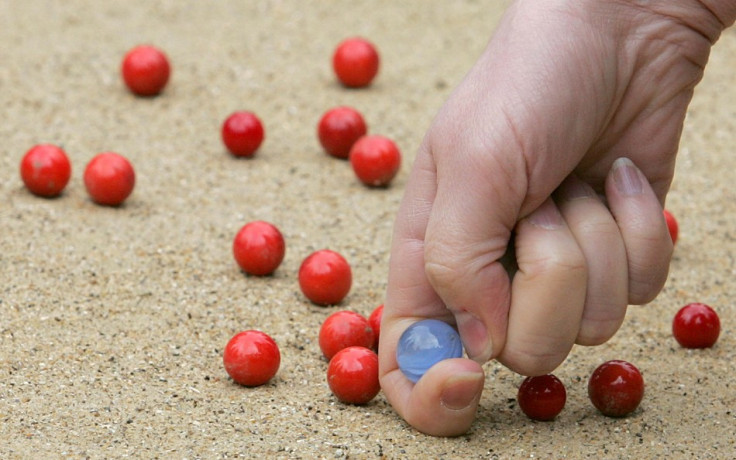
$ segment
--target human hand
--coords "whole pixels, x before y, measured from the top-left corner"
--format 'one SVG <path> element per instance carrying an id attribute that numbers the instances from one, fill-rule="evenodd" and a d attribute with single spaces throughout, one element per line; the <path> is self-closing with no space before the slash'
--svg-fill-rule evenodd
<path id="1" fill-rule="evenodd" d="M 655 298 L 665 281 L 673 247 L 661 212 L 673 174 L 675 158 L 687 106 L 707 61 L 711 45 L 736 13 L 734 5 L 710 10 L 697 1 L 635 3 L 614 1 L 519 0 L 509 8 L 483 55 L 438 113 L 418 152 L 396 220 L 379 350 L 381 383 L 389 402 L 408 423 L 430 435 L 456 435 L 465 432 L 473 421 L 484 383 L 482 364 L 493 357 L 520 374 L 537 375 L 551 371 L 563 361 L 574 344 L 593 345 L 607 341 L 621 325 L 628 304 L 643 304 Z M 400 334 L 413 322 L 430 317 L 456 324 L 469 357 L 444 361 L 433 367 L 414 385 L 398 369 L 395 353 Z M 502 260 L 511 243 L 518 269 L 511 278 Z"/>

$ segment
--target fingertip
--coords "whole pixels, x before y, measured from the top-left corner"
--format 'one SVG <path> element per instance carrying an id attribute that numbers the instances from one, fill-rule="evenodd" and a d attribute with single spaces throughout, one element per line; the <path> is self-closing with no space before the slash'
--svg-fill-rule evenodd
<path id="1" fill-rule="evenodd" d="M 532 343 L 528 348 L 518 347 L 505 353 L 499 357 L 499 361 L 513 371 L 521 375 L 528 376 L 537 376 L 551 373 L 562 364 L 569 354 L 574 343 L 574 339 L 565 341 L 565 344 L 559 345 L 547 352 L 540 351 L 540 347 Z"/>
<path id="2" fill-rule="evenodd" d="M 464 347 L 469 358 L 470 358 L 481 364 L 487 362 L 493 356 L 493 345 L 491 337 L 486 326 L 478 316 L 466 311 L 455 313 L 455 315 L 458 331 L 462 339 Z"/>
<path id="3" fill-rule="evenodd" d="M 596 346 L 604 344 L 613 337 L 620 327 L 624 320 L 627 304 L 620 307 L 613 305 L 609 305 L 610 314 L 606 316 L 606 312 L 597 312 L 599 317 L 584 315 L 580 330 L 575 343 L 584 346 Z"/>
<path id="4" fill-rule="evenodd" d="M 641 194 L 644 190 L 644 185 L 641 177 L 641 173 L 631 160 L 625 157 L 622 157 L 615 160 L 611 168 L 611 173 L 614 184 L 619 193 L 624 196 L 636 196 Z"/>

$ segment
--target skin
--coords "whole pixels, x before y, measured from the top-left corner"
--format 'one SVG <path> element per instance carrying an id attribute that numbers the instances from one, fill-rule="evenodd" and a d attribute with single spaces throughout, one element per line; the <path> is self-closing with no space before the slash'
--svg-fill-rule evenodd
<path id="1" fill-rule="evenodd" d="M 510 6 L 481 57 L 437 114 L 418 152 L 395 223 L 387 292 L 380 336 L 380 380 L 386 396 L 397 412 L 416 429 L 432 435 L 451 436 L 466 433 L 473 421 L 484 384 L 483 363 L 493 358 L 522 375 L 539 375 L 553 371 L 567 356 L 574 344 L 597 345 L 611 338 L 621 325 L 628 305 L 651 302 L 665 284 L 673 247 L 661 210 L 673 176 L 676 154 L 688 104 L 704 70 L 712 44 L 736 16 L 736 2 L 683 0 L 518 0 Z M 400 334 L 413 322 L 429 317 L 457 325 L 469 358 L 446 360 L 434 366 L 414 385 L 398 369 L 395 354 Z"/>

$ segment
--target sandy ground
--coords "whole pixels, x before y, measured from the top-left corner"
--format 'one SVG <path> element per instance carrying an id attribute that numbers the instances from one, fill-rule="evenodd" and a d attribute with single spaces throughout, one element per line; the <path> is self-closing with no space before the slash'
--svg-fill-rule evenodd
<path id="1" fill-rule="evenodd" d="M 364 407 L 339 404 L 329 391 L 317 339 L 320 323 L 339 307 L 369 314 L 383 299 L 392 222 L 417 145 L 437 109 L 482 50 L 507 1 L 159 1 L 0 1 L 0 268 L 0 458 L 522 458 L 736 458 L 736 385 L 733 381 L 736 309 L 732 300 L 736 238 L 736 155 L 736 29 L 727 32 L 713 50 L 710 65 L 691 106 L 682 141 L 677 173 L 668 204 L 679 220 L 682 232 L 665 292 L 648 306 L 631 308 L 621 332 L 609 344 L 591 349 L 576 348 L 556 373 L 567 385 L 569 402 L 553 423 L 532 422 L 522 415 L 514 399 L 521 377 L 494 363 L 487 364 L 487 383 L 477 420 L 468 435 L 453 439 L 431 438 L 412 429 L 397 416 L 382 395 Z M 344 103 L 362 110 L 373 132 L 394 138 L 404 153 L 403 169 L 391 188 L 373 191 L 358 184 L 348 164 L 323 154 L 315 137 L 316 122 L 326 109 Z M 222 367 L 221 352 L 233 333 L 251 327 L 268 332 L 280 343 L 281 370 L 268 385 L 250 390 L 232 383 Z M 648 386 L 641 408 L 623 420 L 600 416 L 587 400 L 586 385 L 593 368 L 609 358 L 635 362 Z M 296 275 L 301 259 L 320 247 L 341 251 L 353 265 L 354 285 L 349 297 L 338 307 L 322 308 L 311 305 L 299 292 Z M 244 223 L 258 218 L 276 223 L 287 238 L 287 258 L 272 278 L 247 277 L 238 270 L 231 254 L 231 239 Z M 84 166 L 95 153 L 113 149 L 131 159 L 139 180 L 130 201 L 117 210 L 93 205 L 80 180 Z M 42 141 L 63 145 L 73 162 L 72 180 L 63 196 L 50 200 L 33 197 L 21 184 L 17 168 L 24 151 Z M 123 88 L 117 70 L 126 49 L 145 41 L 166 50 L 174 67 L 171 81 L 162 97 L 136 99 Z M 382 71 L 372 88 L 349 92 L 335 83 L 328 60 L 337 41 L 356 34 L 371 38 L 382 53 Z M 678 307 L 693 301 L 709 303 L 720 313 L 724 330 L 713 349 L 692 352 L 679 348 L 670 333 L 670 321 Z M 267 139 L 255 159 L 237 160 L 225 153 L 219 138 L 219 125 L 230 112 L 240 109 L 256 111 L 265 123 Z"/>

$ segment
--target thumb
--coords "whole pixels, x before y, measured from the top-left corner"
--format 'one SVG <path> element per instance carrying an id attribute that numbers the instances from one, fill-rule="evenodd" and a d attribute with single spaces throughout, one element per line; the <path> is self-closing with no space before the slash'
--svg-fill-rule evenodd
<path id="1" fill-rule="evenodd" d="M 474 420 L 484 385 L 484 374 L 480 365 L 474 361 L 459 358 L 441 361 L 430 368 L 416 384 L 412 384 L 397 367 L 381 376 L 381 388 L 390 389 L 392 405 L 407 422 L 420 431 L 433 436 L 457 436 L 466 433 Z M 378 354 L 382 353 L 381 346 Z"/>

